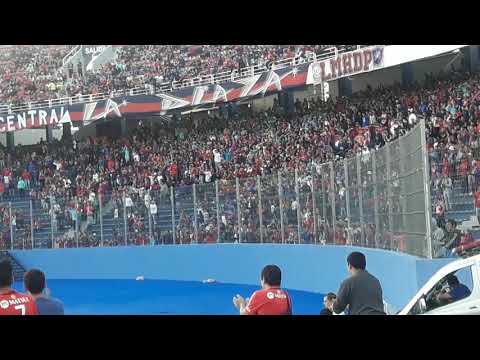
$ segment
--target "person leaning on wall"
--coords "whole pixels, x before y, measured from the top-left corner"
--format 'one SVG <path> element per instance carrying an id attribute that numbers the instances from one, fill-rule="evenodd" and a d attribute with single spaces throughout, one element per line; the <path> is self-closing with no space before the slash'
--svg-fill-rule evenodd
<path id="1" fill-rule="evenodd" d="M 365 255 L 359 252 L 352 252 L 347 258 L 347 268 L 350 276 L 342 282 L 337 293 L 337 297 L 332 307 L 333 313 L 338 314 L 343 312 L 348 307 L 348 315 L 385 315 L 381 285 L 378 279 L 369 273 L 366 269 L 366 260 Z"/>

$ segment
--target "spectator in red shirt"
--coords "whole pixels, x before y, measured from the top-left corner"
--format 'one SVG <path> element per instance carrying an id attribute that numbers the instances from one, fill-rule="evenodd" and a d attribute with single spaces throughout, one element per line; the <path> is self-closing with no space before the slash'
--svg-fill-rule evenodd
<path id="1" fill-rule="evenodd" d="M 31 295 L 20 293 L 11 288 L 14 279 L 13 276 L 13 269 L 9 259 L 2 259 L 0 262 L 0 315 L 38 315 L 37 305 Z"/>
<path id="2" fill-rule="evenodd" d="M 479 223 L 480 223 L 480 190 L 478 187 L 477 190 L 474 194 L 474 200 L 476 215 L 477 218 Z"/>
<path id="3" fill-rule="evenodd" d="M 255 291 L 248 302 L 243 299 L 240 295 L 236 295 L 233 300 L 235 306 L 239 311 L 241 315 L 292 315 L 292 306 L 290 298 L 287 292 L 280 288 L 281 282 L 281 271 L 279 267 L 275 265 L 266 265 L 262 271 L 261 276 L 261 282 L 262 290 Z"/>
<path id="4" fill-rule="evenodd" d="M 25 169 L 22 173 L 21 178 L 25 181 L 27 190 L 28 189 L 30 189 L 31 173 L 26 170 Z"/>
<path id="5" fill-rule="evenodd" d="M 175 179 L 177 176 L 177 165 L 174 163 L 172 163 L 169 170 L 170 170 L 170 173 L 171 177 Z"/>
<path id="6" fill-rule="evenodd" d="M 468 180 L 469 164 L 467 159 L 463 159 L 465 160 L 462 160 L 459 167 L 459 171 L 458 171 L 461 178 L 461 182 L 463 186 L 464 192 L 464 193 L 468 193 Z"/>

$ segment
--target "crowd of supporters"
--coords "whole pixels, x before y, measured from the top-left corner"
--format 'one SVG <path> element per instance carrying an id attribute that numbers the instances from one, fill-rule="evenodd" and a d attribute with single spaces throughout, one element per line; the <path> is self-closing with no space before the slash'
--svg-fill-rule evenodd
<path id="1" fill-rule="evenodd" d="M 62 60 L 69 50 L 69 46 L 21 45 L 23 46 L 12 46 L 0 48 L 0 104 L 6 105 L 10 104 L 14 105 L 18 105 L 33 101 L 38 101 L 65 96 L 67 93 L 66 82 L 65 84 L 66 76 L 58 71 L 62 64 Z"/>
<path id="2" fill-rule="evenodd" d="M 284 235 L 286 242 L 313 242 L 315 220 L 320 240 L 344 243 L 350 230 L 352 239 L 360 239 L 359 227 L 348 229 L 340 222 L 335 230 L 322 219 L 313 219 L 309 173 L 321 171 L 321 164 L 361 153 L 365 156 L 409 131 L 417 122 L 419 117 L 425 117 L 427 126 L 427 142 L 432 168 L 432 186 L 444 190 L 436 193 L 434 201 L 443 203 L 448 210 L 451 186 L 461 184 L 467 192 L 476 192 L 480 176 L 478 157 L 480 126 L 480 79 L 478 74 L 452 72 L 435 77 L 427 75 L 423 84 L 415 84 L 408 89 L 402 89 L 400 84 L 362 91 L 350 97 L 324 102 L 317 98 L 296 102 L 293 111 L 285 112 L 276 101 L 270 110 L 257 112 L 246 106 L 229 111 L 214 112 L 201 121 L 187 116 L 167 126 L 141 125 L 125 138 L 90 138 L 85 141 L 68 140 L 39 145 L 34 149 L 17 147 L 14 153 L 3 152 L 0 156 L 0 166 L 3 177 L 0 193 L 7 194 L 15 189 L 30 194 L 58 219 L 72 228 L 77 215 L 89 224 L 95 223 L 99 208 L 99 196 L 103 197 L 104 211 L 114 211 L 118 223 L 111 244 L 123 243 L 123 205 L 127 208 L 128 240 L 134 243 L 170 243 L 174 241 L 171 231 L 155 231 L 155 239 L 148 238 L 147 223 L 149 206 L 170 203 L 170 188 L 175 185 L 173 200 L 181 202 L 185 193 L 191 193 L 191 184 L 197 184 L 197 218 L 199 242 L 216 242 L 218 225 L 222 241 L 254 241 L 259 239 L 258 198 L 256 192 L 256 176 L 260 174 L 262 183 L 264 236 L 269 241 L 278 242 L 282 239 L 276 178 L 279 171 L 283 174 L 285 223 Z M 176 241 L 188 242 L 195 241 L 193 215 L 183 211 L 176 226 Z M 294 174 L 295 168 L 300 176 L 300 191 L 306 194 L 301 207 L 302 238 L 298 239 Z M 240 201 L 242 229 L 238 227 L 235 197 L 235 178 L 240 180 Z M 220 216 L 218 224 L 214 203 L 216 178 L 220 180 Z M 346 200 L 343 179 L 337 179 L 336 193 L 339 203 Z M 370 224 L 364 230 L 364 242 L 374 244 L 375 228 Z M 152 229 L 159 229 L 159 215 L 153 218 Z M 69 246 L 75 246 L 72 237 Z"/>
<path id="3" fill-rule="evenodd" d="M 286 58 L 296 58 L 302 61 L 312 58 L 312 54 L 332 45 L 133 45 L 115 46 L 117 57 L 111 62 L 105 64 L 99 69 L 94 71 L 78 70 L 78 64 L 62 68 L 62 60 L 73 47 L 71 46 L 20 45 L 0 48 L 0 105 L 19 105 L 31 102 L 81 95 L 96 94 L 147 86 L 153 86 L 175 81 L 208 76 L 219 72 L 238 71 L 244 67 L 257 65 L 269 67 L 273 62 Z"/>

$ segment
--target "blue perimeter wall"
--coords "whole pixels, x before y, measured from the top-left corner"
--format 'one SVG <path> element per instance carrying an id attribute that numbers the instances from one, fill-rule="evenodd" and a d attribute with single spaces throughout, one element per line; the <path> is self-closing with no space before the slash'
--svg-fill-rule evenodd
<path id="1" fill-rule="evenodd" d="M 378 278 L 382 285 L 385 301 L 398 309 L 404 306 L 436 271 L 452 259 L 424 260 L 405 254 L 382 250 L 341 246 L 254 244 L 212 244 L 210 245 L 172 245 L 144 247 L 87 248 L 71 249 L 53 249 L 22 251 L 13 251 L 12 254 L 27 270 L 34 267 L 42 269 L 50 279 L 132 279 L 142 275 L 147 279 L 159 279 L 183 281 L 200 281 L 211 278 L 224 283 L 245 284 L 254 285 L 259 284 L 260 271 L 266 264 L 278 264 L 282 270 L 282 286 L 286 288 L 316 292 L 324 294 L 331 291 L 336 293 L 342 280 L 347 277 L 346 258 L 351 251 L 361 251 L 367 256 L 367 270 Z"/>

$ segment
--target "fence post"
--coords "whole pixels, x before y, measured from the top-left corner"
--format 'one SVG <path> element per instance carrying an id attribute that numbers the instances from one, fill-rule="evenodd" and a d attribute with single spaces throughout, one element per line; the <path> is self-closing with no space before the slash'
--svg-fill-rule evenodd
<path id="1" fill-rule="evenodd" d="M 149 244 L 151 247 L 153 242 L 154 243 L 153 239 L 152 224 L 151 204 L 152 199 L 150 197 L 148 204 L 148 210 L 147 208 L 148 213 L 149 231 Z"/>
<path id="2" fill-rule="evenodd" d="M 278 188 L 280 215 L 281 234 L 282 244 L 285 244 L 284 223 L 283 204 L 283 191 L 282 182 L 281 171 L 278 171 Z"/>
<path id="3" fill-rule="evenodd" d="M 376 152 L 372 152 L 371 154 L 372 158 L 372 168 L 373 186 L 374 208 L 375 230 L 374 234 L 374 238 L 375 248 L 379 247 L 378 241 L 378 237 L 380 226 L 379 216 L 378 197 L 378 187 L 376 165 Z"/>
<path id="4" fill-rule="evenodd" d="M 363 201 L 363 183 L 361 177 L 361 160 L 360 155 L 357 155 L 356 158 L 357 185 L 359 202 L 359 212 L 360 230 L 361 228 L 360 237 L 360 241 L 361 245 L 365 245 L 365 239 L 364 234 L 365 236 L 364 227 L 364 222 Z"/>
<path id="5" fill-rule="evenodd" d="M 431 211 L 431 199 L 430 176 L 430 167 L 427 149 L 426 144 L 426 136 L 425 121 L 423 118 L 420 122 L 420 130 L 421 144 L 423 163 L 424 172 L 423 176 L 425 203 L 426 232 L 427 250 L 427 255 L 431 260 L 433 257 L 433 252 L 431 230 L 431 222 L 432 218 Z"/>
<path id="6" fill-rule="evenodd" d="M 75 212 L 76 216 L 75 225 L 75 237 L 77 249 L 79 246 L 79 233 L 78 235 L 79 229 L 80 214 L 79 210 L 78 199 L 79 198 L 75 197 Z"/>
<path id="7" fill-rule="evenodd" d="M 348 160 L 344 159 L 345 189 L 346 208 L 347 224 L 347 241 L 350 246 L 352 243 L 351 235 L 352 233 L 351 224 L 351 220 L 350 199 L 350 190 L 349 177 L 348 164 Z"/>
<path id="8" fill-rule="evenodd" d="M 9 215 L 10 233 L 11 249 L 13 252 L 14 248 L 14 238 L 13 231 L 12 214 L 12 206 L 10 201 L 9 204 Z"/>
<path id="9" fill-rule="evenodd" d="M 264 242 L 263 233 L 263 212 L 262 201 L 261 184 L 260 177 L 261 176 L 257 175 L 257 186 L 258 202 L 258 206 L 260 233 L 260 242 L 262 243 Z"/>
<path id="10" fill-rule="evenodd" d="M 103 195 L 100 193 L 98 194 L 99 200 L 100 226 L 100 231 L 101 247 L 105 246 L 104 245 L 104 241 L 103 224 Z"/>
<path id="11" fill-rule="evenodd" d="M 387 196 L 388 218 L 388 230 L 390 234 L 391 238 L 393 235 L 393 225 L 392 204 L 391 183 L 391 167 L 390 148 L 390 144 L 386 144 L 386 157 L 387 179 Z M 391 246 L 391 242 L 389 245 Z"/>
<path id="12" fill-rule="evenodd" d="M 237 207 L 238 227 L 238 240 L 240 244 L 242 241 L 242 223 L 241 208 L 240 199 L 239 182 L 239 178 L 237 177 L 235 178 L 236 184 L 236 195 Z"/>
<path id="13" fill-rule="evenodd" d="M 296 210 L 297 214 L 297 232 L 298 242 L 300 245 L 301 241 L 301 215 L 300 202 L 299 187 L 298 170 L 299 169 L 295 168 L 294 177 L 295 185 L 295 189 L 297 206 Z"/>
<path id="14" fill-rule="evenodd" d="M 123 205 L 123 209 L 124 227 L 124 234 L 125 246 L 128 246 L 128 234 L 127 221 L 126 202 L 126 198 L 125 189 L 122 194 L 123 200 L 122 198 Z"/>
<path id="15" fill-rule="evenodd" d="M 403 178 L 405 175 L 405 158 L 400 153 L 399 156 L 399 167 L 400 167 L 397 181 L 399 182 L 400 193 L 399 194 L 399 202 L 401 207 L 402 219 L 402 228 L 404 232 L 405 230 L 407 225 L 406 212 L 407 207 L 405 194 L 406 194 L 405 182 Z M 411 149 L 406 149 L 407 153 Z M 399 145 L 399 150 L 401 151 L 400 147 Z"/>
<path id="16" fill-rule="evenodd" d="M 216 209 L 217 227 L 217 243 L 221 242 L 220 241 L 220 218 L 219 199 L 219 186 L 218 179 L 216 179 L 215 182 L 215 191 L 216 199 L 215 197 L 216 203 Z"/>
<path id="17" fill-rule="evenodd" d="M 315 192 L 314 187 L 315 181 L 314 183 L 316 169 L 312 169 L 311 184 L 312 204 L 313 228 L 314 226 L 314 243 L 317 244 L 317 222 L 316 205 Z"/>
<path id="18" fill-rule="evenodd" d="M 327 193 L 325 187 L 325 180 L 323 175 L 324 171 L 324 166 L 321 166 L 321 181 L 322 201 L 322 213 L 324 224 L 325 224 L 324 228 L 326 231 L 327 227 L 326 226 L 327 222 L 326 207 L 326 198 L 327 198 L 331 197 Z M 324 237 L 324 242 L 327 240 L 326 237 L 327 234 L 325 230 L 324 232 L 325 238 Z"/>
<path id="19" fill-rule="evenodd" d="M 333 162 L 329 162 L 330 170 L 330 191 L 332 218 L 332 244 L 335 243 L 336 221 L 336 200 L 335 179 L 335 174 L 334 169 Z"/>
<path id="20" fill-rule="evenodd" d="M 194 214 L 194 229 L 195 243 L 199 244 L 198 243 L 198 231 L 197 212 L 197 206 L 196 189 L 196 185 L 197 184 L 193 183 L 193 196 Z"/>
<path id="21" fill-rule="evenodd" d="M 50 203 L 50 207 L 51 217 L 50 215 L 51 221 L 51 247 L 53 250 L 54 246 L 54 216 L 53 201 L 53 197 L 51 194 L 49 197 Z"/>
<path id="22" fill-rule="evenodd" d="M 173 244 L 176 244 L 176 233 L 175 214 L 175 206 L 174 189 L 173 191 L 174 186 L 172 185 L 170 188 L 171 205 L 172 211 L 171 209 L 172 221 L 172 229 L 173 233 L 172 234 Z"/>
<path id="23" fill-rule="evenodd" d="M 31 231 L 31 235 L 32 249 L 34 249 L 35 248 L 34 243 L 34 229 L 33 212 L 33 203 L 31 197 L 29 202 L 30 208 L 30 219 Z"/>

